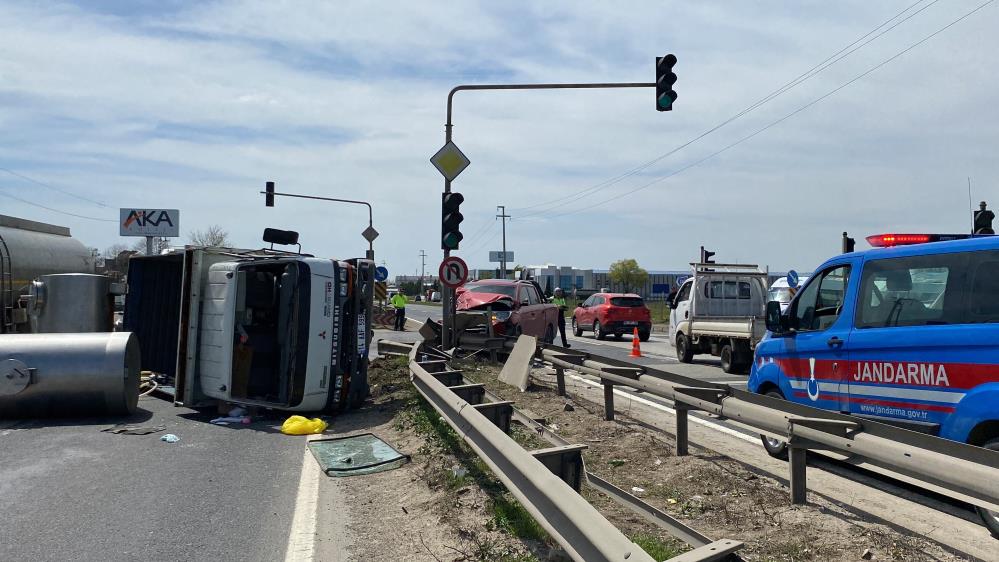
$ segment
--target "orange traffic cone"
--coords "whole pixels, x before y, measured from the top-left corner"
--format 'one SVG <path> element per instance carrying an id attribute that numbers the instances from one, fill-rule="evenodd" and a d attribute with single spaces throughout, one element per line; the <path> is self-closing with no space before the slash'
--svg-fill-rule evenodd
<path id="1" fill-rule="evenodd" d="M 642 357 L 640 346 L 640 339 L 638 327 L 634 328 L 632 345 L 632 349 L 630 355 L 632 357 Z"/>

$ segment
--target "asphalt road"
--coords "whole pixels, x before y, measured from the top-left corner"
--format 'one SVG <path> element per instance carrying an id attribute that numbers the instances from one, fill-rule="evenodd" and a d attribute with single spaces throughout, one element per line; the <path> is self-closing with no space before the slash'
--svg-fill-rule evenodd
<path id="1" fill-rule="evenodd" d="M 0 533 L 0 561 L 87 560 L 284 560 L 303 456 L 304 438 L 285 436 L 276 430 L 284 418 L 259 421 L 247 426 L 217 426 L 207 423 L 212 417 L 153 398 L 141 398 L 138 413 L 128 419 L 0 421 Z M 107 434 L 100 430 L 124 422 L 145 426 L 166 425 L 165 431 L 144 436 Z M 171 444 L 160 441 L 162 434 L 175 433 L 181 441 Z"/>
<path id="2" fill-rule="evenodd" d="M 677 361 L 675 350 L 668 340 L 665 334 L 657 333 L 653 334 L 648 341 L 640 344 L 643 358 L 631 358 L 632 337 L 627 335 L 618 340 L 612 337 L 605 340 L 596 340 L 592 333 L 586 332 L 580 338 L 571 334 L 571 327 L 567 327 L 567 339 L 573 349 L 578 349 L 617 359 L 633 361 L 643 365 L 652 366 L 701 380 L 730 384 L 737 386 L 746 384 L 748 375 L 729 375 L 721 370 L 718 358 L 707 355 L 694 356 L 694 363 L 684 364 Z M 407 317 L 422 324 L 428 318 L 440 321 L 443 309 L 439 306 L 431 306 L 412 303 L 406 307 Z M 556 337 L 556 343 L 561 343 L 560 338 Z"/>

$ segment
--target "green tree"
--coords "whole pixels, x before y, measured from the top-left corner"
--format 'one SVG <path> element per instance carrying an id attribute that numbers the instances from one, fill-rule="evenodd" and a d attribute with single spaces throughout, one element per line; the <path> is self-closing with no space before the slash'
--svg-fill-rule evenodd
<path id="1" fill-rule="evenodd" d="M 624 292 L 630 292 L 639 287 L 644 286 L 648 279 L 648 272 L 639 266 L 636 260 L 631 258 L 619 260 L 611 264 L 609 272 L 610 279 L 615 283 L 623 286 Z"/>

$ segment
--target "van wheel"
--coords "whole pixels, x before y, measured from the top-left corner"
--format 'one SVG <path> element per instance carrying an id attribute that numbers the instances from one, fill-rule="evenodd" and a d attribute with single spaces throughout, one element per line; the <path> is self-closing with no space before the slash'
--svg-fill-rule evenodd
<path id="1" fill-rule="evenodd" d="M 990 511 L 980 507 L 975 507 L 984 524 L 995 538 L 999 538 L 999 512 L 994 511 Z M 990 440 L 983 444 L 982 447 L 994 451 L 999 451 L 999 437 Z"/>
<path id="2" fill-rule="evenodd" d="M 773 457 L 782 460 L 787 460 L 788 456 L 787 442 L 761 434 L 761 439 L 764 447 L 768 454 Z M 770 390 L 764 394 L 766 396 L 783 400 L 786 399 L 779 390 Z"/>
<path id="3" fill-rule="evenodd" d="M 573 316 L 571 320 L 572 327 L 572 331 L 574 336 L 578 337 L 582 336 L 583 332 L 581 327 L 578 324 L 575 316 Z"/>
<path id="4" fill-rule="evenodd" d="M 606 334 L 603 330 L 601 325 L 600 325 L 599 321 L 595 320 L 594 319 L 593 328 L 594 335 L 597 340 L 605 340 Z"/>
<path id="5" fill-rule="evenodd" d="M 677 335 L 676 342 L 676 351 L 678 360 L 683 363 L 689 363 L 692 361 L 693 353 L 690 347 L 689 341 L 685 334 L 681 333 Z"/>
<path id="6" fill-rule="evenodd" d="M 722 347 L 720 355 L 721 367 L 724 372 L 731 374 L 737 372 L 738 366 L 734 358 L 734 353 L 731 344 L 727 344 Z"/>

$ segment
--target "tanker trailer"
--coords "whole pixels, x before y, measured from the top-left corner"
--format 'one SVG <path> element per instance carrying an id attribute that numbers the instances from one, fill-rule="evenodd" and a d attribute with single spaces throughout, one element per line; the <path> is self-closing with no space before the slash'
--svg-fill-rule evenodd
<path id="1" fill-rule="evenodd" d="M 34 279 L 45 275 L 65 273 L 94 273 L 94 258 L 90 251 L 79 241 L 71 237 L 69 228 L 7 216 L 0 215 L 0 309 L 0 333 L 29 332 L 28 316 L 21 297 L 27 295 Z"/>

